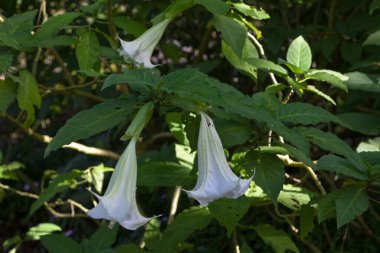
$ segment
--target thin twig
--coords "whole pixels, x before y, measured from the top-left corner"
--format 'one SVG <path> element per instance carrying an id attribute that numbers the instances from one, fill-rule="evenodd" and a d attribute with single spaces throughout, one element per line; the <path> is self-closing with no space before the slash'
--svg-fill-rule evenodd
<path id="1" fill-rule="evenodd" d="M 267 59 L 265 53 L 265 52 L 262 46 L 259 42 L 255 37 L 255 36 L 248 32 L 247 34 L 248 36 L 256 46 L 259 50 L 259 53 L 260 55 L 263 59 Z M 278 83 L 276 79 L 276 78 L 272 72 L 269 72 L 269 75 L 273 83 L 276 84 Z"/>
<path id="2" fill-rule="evenodd" d="M 120 155 L 112 151 L 98 148 L 94 147 L 90 147 L 76 142 L 71 143 L 62 147 L 65 148 L 76 150 L 82 153 L 95 156 L 108 157 L 117 160 L 120 156 Z M 2 116 L 7 120 L 12 123 L 16 126 L 23 132 L 29 136 L 41 142 L 48 143 L 52 142 L 52 137 L 51 137 L 47 135 L 43 135 L 36 132 L 30 128 L 27 128 L 21 123 L 14 118 L 7 114 L 0 114 L 0 116 Z"/>
<path id="3" fill-rule="evenodd" d="M 323 186 L 321 182 L 318 177 L 314 171 L 311 167 L 307 166 L 301 162 L 297 162 L 293 160 L 287 155 L 277 155 L 283 162 L 286 166 L 302 168 L 305 168 L 313 180 L 322 195 L 326 195 L 326 191 Z"/>
<path id="4" fill-rule="evenodd" d="M 18 190 L 10 187 L 10 186 L 2 184 L 1 182 L 0 184 L 0 188 L 16 193 L 18 195 L 31 198 L 36 199 L 40 198 L 39 197 L 38 195 L 31 193 Z"/>

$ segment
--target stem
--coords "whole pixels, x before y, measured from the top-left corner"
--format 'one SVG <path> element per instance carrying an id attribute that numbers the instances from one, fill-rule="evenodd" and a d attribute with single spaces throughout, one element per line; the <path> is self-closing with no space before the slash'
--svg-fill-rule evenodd
<path id="1" fill-rule="evenodd" d="M 262 46 L 259 42 L 255 37 L 255 36 L 248 32 L 247 34 L 248 36 L 256 46 L 259 50 L 259 53 L 260 55 L 263 59 L 267 59 L 265 53 L 265 52 Z M 269 75 L 273 83 L 276 84 L 278 83 L 276 79 L 276 78 L 272 72 L 269 72 Z"/>
<path id="2" fill-rule="evenodd" d="M 114 42 L 115 42 L 117 31 L 116 33 L 116 29 L 113 23 L 113 4 L 112 0 L 107 0 L 107 17 L 108 29 L 111 37 Z"/>
<path id="3" fill-rule="evenodd" d="M 182 186 L 176 186 L 174 190 L 173 196 L 171 204 L 171 207 L 168 219 L 168 224 L 170 224 L 173 220 L 177 210 L 178 204 L 180 197 L 182 188 L 180 187 Z"/>
<path id="4" fill-rule="evenodd" d="M 70 86 L 75 86 L 75 83 L 70 72 L 66 66 L 66 63 L 64 61 L 55 49 L 51 49 L 52 52 L 55 57 L 62 68 L 63 69 L 63 73 Z"/>

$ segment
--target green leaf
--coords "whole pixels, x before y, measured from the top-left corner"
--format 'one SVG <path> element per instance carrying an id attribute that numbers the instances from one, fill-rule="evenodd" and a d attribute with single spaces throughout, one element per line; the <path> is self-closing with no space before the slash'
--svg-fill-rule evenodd
<path id="1" fill-rule="evenodd" d="M 150 101 L 146 103 L 141 107 L 140 107 L 131 123 L 128 127 L 124 134 L 120 139 L 123 140 L 128 140 L 134 137 L 138 139 L 142 131 L 146 125 L 150 120 L 154 110 L 154 102 Z"/>
<path id="2" fill-rule="evenodd" d="M 321 170 L 333 172 L 350 177 L 351 177 L 362 180 L 366 180 L 368 179 L 368 175 L 354 168 L 356 167 L 351 163 L 346 160 L 331 154 L 323 156 L 319 159 L 314 169 L 317 170 Z"/>
<path id="3" fill-rule="evenodd" d="M 51 48 L 55 46 L 68 46 L 73 44 L 77 41 L 76 40 L 74 37 L 66 35 L 60 35 L 62 36 L 50 37 L 38 42 L 38 47 L 43 48 Z"/>
<path id="4" fill-rule="evenodd" d="M 356 151 L 360 153 L 363 152 L 376 152 L 380 151 L 380 137 L 376 137 L 376 138 L 369 139 L 366 141 L 364 141 L 360 142 L 356 150 Z"/>
<path id="5" fill-rule="evenodd" d="M 229 6 L 224 2 L 220 0 L 195 0 L 196 3 L 201 5 L 203 6 L 209 11 L 215 15 L 223 15 L 227 13 L 229 9 Z"/>
<path id="6" fill-rule="evenodd" d="M 93 185 L 96 191 L 100 193 L 102 192 L 104 176 L 104 173 L 109 171 L 113 171 L 113 169 L 108 167 L 105 167 L 103 163 L 100 164 L 89 168 L 87 169 L 88 173 L 85 175 L 87 176 L 86 178 L 89 184 Z"/>
<path id="7" fill-rule="evenodd" d="M 13 80 L 8 78 L 4 80 L 0 80 L 0 112 L 6 112 L 9 105 L 13 102 L 16 97 L 17 86 L 13 81 Z"/>
<path id="8" fill-rule="evenodd" d="M 246 59 L 251 58 L 258 58 L 258 54 L 257 50 L 251 42 L 250 42 L 247 37 L 242 52 L 242 57 L 238 57 L 231 47 L 226 43 L 227 42 L 222 41 L 222 51 L 227 60 L 237 69 L 243 73 L 249 76 L 254 80 L 258 79 L 257 78 L 257 68 L 246 61 Z"/>
<path id="9" fill-rule="evenodd" d="M 172 133 L 179 143 L 184 145 L 189 146 L 189 142 L 186 136 L 186 133 L 184 127 L 185 127 L 183 123 L 182 122 L 182 118 L 180 113 L 174 112 L 170 112 L 165 115 L 166 122 L 168 125 L 171 133 Z"/>
<path id="10" fill-rule="evenodd" d="M 102 90 L 117 84 L 122 84 L 124 83 L 129 85 L 133 90 L 146 94 L 150 93 L 151 88 L 155 87 L 161 79 L 150 69 L 134 69 L 132 70 L 126 70 L 121 74 L 111 74 L 106 78 L 102 87 Z"/>
<path id="11" fill-rule="evenodd" d="M 205 228 L 212 221 L 212 216 L 207 208 L 201 207 L 193 207 L 186 210 L 179 214 L 167 228 L 164 232 L 161 240 L 157 242 L 156 249 L 153 253 L 170 253 L 175 252 L 176 248 L 183 242 L 196 230 L 200 230 Z"/>
<path id="12" fill-rule="evenodd" d="M 35 117 L 34 113 L 35 113 L 34 105 L 39 108 L 41 105 L 41 98 L 37 82 L 33 75 L 29 71 L 25 70 L 21 70 L 19 78 L 16 78 L 15 81 L 18 82 L 17 98 L 19 109 L 27 111 L 27 118 L 24 124 L 28 126 L 34 122 Z"/>
<path id="13" fill-rule="evenodd" d="M 79 245 L 73 240 L 70 238 L 64 235 L 49 235 L 42 237 L 41 241 L 44 246 L 48 249 L 49 253 L 81 253 L 83 252 Z"/>
<path id="14" fill-rule="evenodd" d="M 92 70 L 95 64 L 99 61 L 100 51 L 100 46 L 99 42 L 95 33 L 91 31 L 89 31 L 82 35 L 79 39 L 79 41 L 76 48 L 76 55 L 80 69 L 83 70 Z"/>
<path id="15" fill-rule="evenodd" d="M 262 240 L 268 245 L 271 246 L 276 253 L 284 253 L 288 250 L 292 251 L 293 252 L 299 253 L 299 251 L 297 247 L 288 235 L 288 234 L 283 231 L 284 230 L 274 228 L 272 225 L 266 224 L 260 224 L 256 226 L 255 225 L 254 229 Z"/>
<path id="16" fill-rule="evenodd" d="M 73 170 L 73 171 L 61 174 L 57 176 L 50 182 L 48 187 L 42 191 L 42 192 L 37 200 L 32 203 L 34 204 L 32 204 L 28 215 L 30 216 L 36 211 L 47 201 L 54 197 L 57 193 L 66 191 L 67 190 L 69 186 L 71 186 L 76 182 L 76 178 L 77 178 L 83 174 L 83 172 L 78 170 Z"/>
<path id="17" fill-rule="evenodd" d="M 0 72 L 7 72 L 8 69 L 12 63 L 13 59 L 13 55 L 10 50 L 9 52 L 7 49 L 1 48 L 0 49 L 0 56 L 1 54 L 0 61 Z"/>
<path id="18" fill-rule="evenodd" d="M 278 197 L 277 201 L 288 208 L 295 211 L 299 211 L 302 205 L 305 205 L 309 203 L 311 198 L 316 194 L 304 188 L 288 184 L 285 184 L 283 188 Z"/>
<path id="19" fill-rule="evenodd" d="M 111 230 L 108 226 L 102 225 L 104 226 L 100 226 L 96 232 L 92 234 L 90 238 L 88 243 L 88 247 L 86 248 L 86 252 L 91 253 L 100 251 L 100 250 L 108 248 L 115 242 L 119 226 L 114 226 Z"/>
<path id="20" fill-rule="evenodd" d="M 27 11 L 20 14 L 17 14 L 5 20 L 4 22 L 0 23 L 0 44 L 13 48 L 17 50 L 27 50 L 31 48 L 26 45 L 31 39 L 31 32 L 33 28 L 33 24 L 34 20 L 37 10 Z"/>
<path id="21" fill-rule="evenodd" d="M 372 1 L 369 7 L 369 14 L 372 15 L 374 11 L 380 8 L 380 0 L 372 0 Z"/>
<path id="22" fill-rule="evenodd" d="M 250 201 L 244 196 L 237 199 L 225 199 L 227 198 L 217 200 L 211 203 L 208 207 L 211 213 L 218 221 L 222 226 L 226 227 L 227 231 L 227 236 L 230 237 L 232 233 L 239 221 L 245 214 L 248 210 L 250 205 Z"/>
<path id="23" fill-rule="evenodd" d="M 366 193 L 364 188 L 359 186 L 354 185 L 350 185 L 343 189 L 343 190 L 339 196 L 336 200 L 337 227 L 338 229 L 342 226 L 349 222 L 364 212 L 368 209 L 369 205 L 368 195 Z"/>
<path id="24" fill-rule="evenodd" d="M 309 205 L 302 205 L 300 211 L 300 235 L 301 239 L 304 239 L 309 233 L 313 231 L 314 227 L 314 223 L 313 222 L 316 211 L 314 208 Z"/>
<path id="25" fill-rule="evenodd" d="M 308 44 L 304 39 L 302 36 L 299 36 L 291 43 L 287 52 L 287 54 L 286 58 L 287 62 L 299 68 L 304 71 L 305 71 L 309 70 L 312 62 L 312 55 L 311 50 Z"/>
<path id="26" fill-rule="evenodd" d="M 150 220 L 146 225 L 144 234 L 143 239 L 145 243 L 145 247 L 148 249 L 154 249 L 158 240 L 162 237 L 162 234 L 160 230 L 160 221 L 156 218 L 154 218 Z"/>
<path id="27" fill-rule="evenodd" d="M 367 173 L 368 169 L 359 156 L 355 151 L 353 151 L 349 145 L 335 135 L 329 132 L 324 132 L 316 128 L 312 128 L 298 127 L 298 131 L 305 136 L 310 139 L 310 141 L 317 145 L 323 149 L 333 152 L 333 153 L 345 156 L 350 162 L 354 164 L 356 168 L 362 172 Z"/>
<path id="28" fill-rule="evenodd" d="M 146 251 L 142 250 L 138 245 L 132 244 L 122 244 L 116 248 L 116 252 L 119 253 L 146 253 Z"/>
<path id="29" fill-rule="evenodd" d="M 265 59 L 254 58 L 250 58 L 246 60 L 248 61 L 247 62 L 252 65 L 259 69 L 261 69 L 267 72 L 272 72 L 283 77 L 288 75 L 288 71 L 284 68 L 281 66 L 274 63 L 270 61 Z"/>
<path id="30" fill-rule="evenodd" d="M 326 100 L 330 102 L 334 105 L 336 105 L 335 101 L 328 95 L 311 85 L 307 85 L 306 87 L 306 91 L 307 90 L 316 94 L 322 97 Z"/>
<path id="31" fill-rule="evenodd" d="M 112 100 L 101 103 L 88 110 L 81 111 L 66 122 L 66 124 L 58 131 L 56 135 L 46 148 L 45 153 L 45 157 L 51 152 L 66 144 L 82 139 L 84 139 L 116 126 L 126 120 L 134 109 L 134 101 L 128 100 L 120 99 L 118 100 Z"/>
<path id="32" fill-rule="evenodd" d="M 334 218 L 336 217 L 336 210 L 335 201 L 338 197 L 341 192 L 341 190 L 336 190 L 317 198 L 313 199 L 313 202 L 317 202 L 318 206 L 317 211 L 318 209 L 318 222 L 320 223 L 327 219 Z"/>
<path id="33" fill-rule="evenodd" d="M 186 10 L 190 8 L 195 4 L 194 0 L 177 0 L 172 3 L 161 13 L 157 16 L 155 17 L 151 20 L 153 24 L 154 25 L 166 19 L 172 19 L 174 18 Z"/>
<path id="34" fill-rule="evenodd" d="M 262 8 L 258 9 L 252 6 L 250 6 L 244 3 L 233 3 L 233 7 L 241 13 L 247 16 L 257 20 L 262 20 L 269 19 L 270 17 L 270 15 L 264 10 Z"/>
<path id="35" fill-rule="evenodd" d="M 380 117 L 375 115 L 368 114 L 362 113 L 356 113 L 352 112 L 354 113 L 346 113 L 337 115 L 337 116 L 341 121 L 343 126 L 344 126 L 351 130 L 367 135 L 380 135 Z"/>
<path id="36" fill-rule="evenodd" d="M 0 164 L 0 179 L 17 180 L 18 180 L 18 177 L 15 171 L 20 169 L 24 169 L 25 167 L 22 163 L 15 161 L 12 162 L 7 164 Z"/>
<path id="37" fill-rule="evenodd" d="M 222 33 L 222 37 L 225 42 L 230 46 L 238 57 L 241 57 L 246 39 L 247 28 L 245 27 L 243 23 L 235 19 L 228 17 L 219 15 L 215 17 L 214 24 L 216 30 Z"/>
<path id="38" fill-rule="evenodd" d="M 36 31 L 35 35 L 35 39 L 41 40 L 42 39 L 56 36 L 60 30 L 61 30 L 67 26 L 75 19 L 79 17 L 81 15 L 78 13 L 70 12 L 66 12 L 49 18 L 47 21 L 42 24 L 41 28 Z"/>
<path id="39" fill-rule="evenodd" d="M 124 30 L 126 33 L 131 34 L 136 37 L 138 37 L 146 31 L 147 29 L 144 25 L 138 22 L 133 20 L 126 16 L 118 16 L 111 19 L 114 21 L 115 25 Z"/>
<path id="40" fill-rule="evenodd" d="M 233 121 L 234 120 L 227 120 L 215 118 L 214 121 L 217 131 L 222 142 L 224 147 L 228 148 L 237 145 L 245 143 L 250 137 L 251 135 L 251 129 L 249 123 Z"/>
<path id="41" fill-rule="evenodd" d="M 285 143 L 278 142 L 278 144 L 286 149 L 290 155 L 296 158 L 297 160 L 302 162 L 306 165 L 310 167 L 314 167 L 314 164 L 307 154 L 308 152 L 308 150 L 304 150 L 299 148 L 298 149 L 292 146 Z"/>
<path id="42" fill-rule="evenodd" d="M 377 31 L 369 35 L 367 39 L 364 41 L 363 46 L 371 45 L 380 46 L 380 30 Z"/>
<path id="43" fill-rule="evenodd" d="M 278 196 L 283 187 L 285 179 L 285 171 L 283 162 L 274 154 L 265 153 L 261 153 L 256 151 L 249 151 L 245 157 L 245 161 L 251 168 L 255 169 L 255 174 L 253 180 L 274 202 L 277 201 Z"/>
<path id="44" fill-rule="evenodd" d="M 349 78 L 346 76 L 338 72 L 332 70 L 324 69 L 310 69 L 305 75 L 305 79 L 311 79 L 330 83 L 330 84 L 347 92 L 347 86 L 345 83 Z"/>
<path id="45" fill-rule="evenodd" d="M 26 234 L 26 238 L 32 240 L 40 240 L 41 237 L 44 236 L 48 235 L 54 233 L 52 232 L 62 231 L 62 230 L 58 225 L 50 223 L 40 223 L 40 224 L 29 229 L 27 233 Z"/>
<path id="46" fill-rule="evenodd" d="M 170 187 L 174 186 L 181 185 L 187 186 L 192 185 L 195 180 L 194 176 L 190 174 L 191 170 L 187 167 L 173 162 L 153 162 L 140 164 L 139 163 L 137 184 L 140 186 L 157 187 Z"/>
<path id="47" fill-rule="evenodd" d="M 318 123 L 324 122 L 328 122 L 341 123 L 339 119 L 334 115 L 327 111 L 322 108 L 305 103 L 296 102 L 294 103 L 290 103 L 282 105 L 277 107 L 276 113 L 277 119 L 290 123 L 306 125 L 310 124 L 314 125 Z"/>
<path id="48" fill-rule="evenodd" d="M 350 78 L 346 81 L 347 85 L 349 89 L 366 91 L 380 93 L 380 75 L 374 74 L 368 74 L 360 72 L 352 72 L 344 74 Z"/>

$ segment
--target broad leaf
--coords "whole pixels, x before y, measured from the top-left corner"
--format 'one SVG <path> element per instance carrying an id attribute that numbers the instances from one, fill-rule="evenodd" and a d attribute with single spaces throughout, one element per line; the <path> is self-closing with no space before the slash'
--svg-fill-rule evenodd
<path id="1" fill-rule="evenodd" d="M 306 103 L 297 102 L 295 103 L 289 103 L 278 107 L 276 111 L 277 119 L 290 123 L 306 125 L 311 124 L 315 125 L 315 124 L 323 122 L 328 122 L 341 123 L 339 119 L 334 115 L 327 111 L 319 107 L 311 105 Z"/>
<path id="2" fill-rule="evenodd" d="M 313 199 L 312 202 L 316 202 L 318 205 L 318 209 L 317 207 L 318 213 L 318 222 L 320 223 L 327 219 L 334 218 L 336 217 L 336 208 L 335 201 L 338 197 L 341 192 L 341 190 L 335 190 L 325 195 Z"/>
<path id="3" fill-rule="evenodd" d="M 10 50 L 4 49 L 5 48 L 0 48 L 0 55 L 1 53 L 0 62 L 0 72 L 6 72 L 11 65 L 13 60 L 13 55 Z"/>
<path id="4" fill-rule="evenodd" d="M 363 187 L 358 186 L 354 185 L 349 185 L 344 189 L 336 200 L 337 228 L 339 228 L 345 224 L 349 222 L 361 214 L 368 209 L 369 205 L 368 195 L 366 193 Z"/>
<path id="5" fill-rule="evenodd" d="M 244 196 L 237 199 L 220 199 L 215 201 L 211 203 L 208 207 L 211 213 L 218 221 L 222 226 L 226 227 L 227 231 L 227 236 L 230 237 L 232 233 L 239 221 L 245 214 L 248 211 L 250 204 L 249 200 Z"/>
<path id="6" fill-rule="evenodd" d="M 13 48 L 17 50 L 27 50 L 31 48 L 27 45 L 32 37 L 31 32 L 33 27 L 33 23 L 37 10 L 32 10 L 34 11 L 29 11 L 19 14 L 13 16 L 0 23 L 0 44 Z"/>
<path id="7" fill-rule="evenodd" d="M 309 205 L 302 205 L 300 211 L 300 235 L 301 239 L 305 238 L 309 233 L 313 231 L 314 227 L 314 223 L 313 222 L 316 211 L 314 208 Z"/>
<path id="8" fill-rule="evenodd" d="M 85 139 L 89 137 L 116 126 L 126 120 L 134 109 L 134 101 L 120 99 L 118 100 L 112 100 L 101 103 L 88 110 L 81 111 L 66 122 L 66 124 L 61 128 L 48 146 L 45 151 L 45 156 L 64 145 L 81 139 Z"/>
<path id="9" fill-rule="evenodd" d="M 146 31 L 146 27 L 142 24 L 134 20 L 133 20 L 126 16 L 117 16 L 112 19 L 116 26 L 117 26 L 127 33 L 129 33 L 136 37 L 140 36 L 142 34 Z"/>
<path id="10" fill-rule="evenodd" d="M 274 154 L 265 153 L 261 153 L 256 151 L 250 151 L 245 157 L 245 161 L 249 167 L 255 170 L 255 175 L 253 180 L 273 201 L 277 201 L 278 196 L 283 187 L 285 179 L 285 171 L 283 162 Z"/>
<path id="11" fill-rule="evenodd" d="M 51 223 L 41 223 L 36 226 L 30 228 L 26 234 L 26 238 L 30 240 L 40 240 L 41 237 L 44 236 L 48 235 L 54 233 L 52 232 L 62 231 L 61 227 L 58 226 L 58 225 Z"/>
<path id="12" fill-rule="evenodd" d="M 222 15 L 226 14 L 229 9 L 229 7 L 224 1 L 220 0 L 195 0 L 196 3 L 202 5 L 209 11 L 215 15 Z"/>
<path id="13" fill-rule="evenodd" d="M 350 177 L 356 178 L 357 179 L 364 180 L 368 179 L 368 175 L 354 168 L 356 167 L 351 163 L 346 160 L 331 154 L 323 156 L 319 159 L 315 167 L 316 170 L 321 170 L 333 172 Z"/>
<path id="14" fill-rule="evenodd" d="M 184 11 L 190 8 L 195 4 L 194 0 L 176 0 L 170 4 L 166 9 L 154 18 L 151 20 L 154 26 L 155 25 L 165 19 L 172 19 Z"/>
<path id="15" fill-rule="evenodd" d="M 347 92 L 347 86 L 344 82 L 348 80 L 348 77 L 338 72 L 332 70 L 324 69 L 310 69 L 305 75 L 305 79 L 311 79 L 330 83 L 330 84 Z"/>
<path id="16" fill-rule="evenodd" d="M 333 152 L 333 153 L 345 156 L 350 162 L 354 164 L 357 169 L 365 173 L 366 173 L 368 169 L 367 167 L 360 158 L 358 154 L 353 150 L 351 148 L 348 144 L 339 138 L 335 135 L 329 132 L 324 132 L 316 128 L 312 128 L 298 127 L 298 131 L 305 136 L 310 139 L 310 141 L 317 145 L 323 149 Z"/>
<path id="17" fill-rule="evenodd" d="M 235 19 L 228 17 L 219 15 L 215 17 L 214 25 L 216 29 L 217 30 L 222 33 L 222 37 L 225 42 L 230 46 L 238 57 L 242 56 L 243 49 L 246 39 L 247 28 L 245 27 L 243 23 Z"/>
<path id="18" fill-rule="evenodd" d="M 309 203 L 311 198 L 316 194 L 304 188 L 296 186 L 289 184 L 285 184 L 282 190 L 279 195 L 277 201 L 288 208 L 292 210 L 299 211 L 302 205 L 305 205 Z"/>
<path id="19" fill-rule="evenodd" d="M 102 89 L 105 89 L 112 86 L 116 84 L 128 84 L 132 90 L 138 91 L 144 94 L 148 94 L 150 92 L 150 88 L 156 86 L 160 79 L 158 76 L 149 69 L 135 69 L 133 70 L 126 70 L 121 74 L 112 74 L 107 77 L 104 82 Z"/>
<path id="20" fill-rule="evenodd" d="M 27 113 L 27 118 L 24 124 L 28 126 L 33 123 L 35 118 L 35 106 L 39 108 L 41 105 L 41 97 L 39 91 L 37 82 L 34 76 L 29 71 L 25 70 L 21 70 L 19 78 L 16 78 L 15 81 L 18 82 L 17 98 L 18 104 L 21 110 L 25 110 Z"/>
<path id="21" fill-rule="evenodd" d="M 257 233 L 260 237 L 267 245 L 271 246 L 276 253 L 285 253 L 288 249 L 292 252 L 294 252 L 299 253 L 299 249 L 297 247 L 288 235 L 287 233 L 286 233 L 282 230 L 274 228 L 272 225 L 266 224 L 260 224 L 254 227 L 254 228 Z"/>
<path id="22" fill-rule="evenodd" d="M 224 147 L 228 148 L 229 147 L 245 143 L 250 137 L 251 135 L 251 129 L 249 124 L 244 123 L 231 120 L 227 120 L 215 118 L 214 121 L 217 131 Z"/>
<path id="23" fill-rule="evenodd" d="M 270 17 L 268 13 L 264 10 L 262 8 L 258 9 L 252 6 L 250 6 L 244 3 L 235 3 L 234 2 L 233 7 L 241 13 L 245 15 L 254 19 L 259 20 L 269 19 Z"/>
<path id="24" fill-rule="evenodd" d="M 95 64 L 98 62 L 100 54 L 100 46 L 99 42 L 95 33 L 91 31 L 89 31 L 81 36 L 77 45 L 76 50 L 76 55 L 80 69 L 83 70 L 92 70 Z"/>
<path id="25" fill-rule="evenodd" d="M 45 236 L 41 239 L 42 243 L 49 251 L 49 253 L 81 253 L 83 252 L 80 246 L 72 239 L 64 235 L 48 235 L 46 236 Z"/>
<path id="26" fill-rule="evenodd" d="M 350 78 L 346 81 L 347 85 L 349 89 L 366 91 L 380 93 L 380 75 L 374 74 L 368 74 L 360 72 L 352 72 L 344 74 Z"/>
<path id="27" fill-rule="evenodd" d="M 254 58 L 250 58 L 246 60 L 248 61 L 247 62 L 252 65 L 259 69 L 261 69 L 267 72 L 272 72 L 283 77 L 288 75 L 288 71 L 284 68 L 281 66 L 274 63 L 270 61 L 265 59 Z"/>
<path id="28" fill-rule="evenodd" d="M 380 117 L 375 115 L 368 114 L 362 113 L 358 113 L 352 112 L 354 113 L 346 113 L 337 115 L 337 116 L 341 121 L 343 125 L 344 126 L 351 130 L 367 135 L 380 135 Z"/>
<path id="29" fill-rule="evenodd" d="M 193 207 L 186 210 L 179 214 L 167 228 L 164 232 L 161 240 L 157 242 L 156 247 L 155 253 L 168 253 L 175 252 L 176 248 L 183 242 L 196 230 L 204 229 L 212 220 L 212 216 L 207 208 L 199 207 Z"/>
<path id="30" fill-rule="evenodd" d="M 13 81 L 13 80 L 8 78 L 4 80 L 0 80 L 0 112 L 4 112 L 5 113 L 9 105 L 13 102 L 16 97 L 17 86 Z"/>
<path id="31" fill-rule="evenodd" d="M 367 39 L 364 41 L 363 45 L 365 46 L 369 45 L 373 45 L 380 46 L 380 30 L 377 31 L 369 35 Z"/>
<path id="32" fill-rule="evenodd" d="M 111 229 L 107 226 L 102 225 L 104 226 L 100 226 L 96 232 L 92 234 L 90 238 L 88 243 L 88 247 L 86 248 L 86 252 L 90 253 L 95 252 L 99 252 L 100 250 L 108 248 L 115 242 L 119 226 L 115 226 Z"/>
<path id="33" fill-rule="evenodd" d="M 152 162 L 150 163 L 144 163 L 139 165 L 138 171 L 138 175 L 137 184 L 141 186 L 154 187 L 162 186 L 169 187 L 179 185 L 187 186 L 191 185 L 196 181 L 194 176 L 190 174 L 191 170 L 185 166 L 172 162 Z"/>
<path id="34" fill-rule="evenodd" d="M 249 76 L 254 80 L 258 79 L 257 78 L 257 68 L 246 61 L 246 59 L 251 58 L 258 58 L 258 53 L 256 49 L 252 43 L 246 37 L 246 41 L 244 45 L 242 53 L 242 57 L 238 57 L 231 47 L 226 43 L 227 42 L 222 41 L 222 51 L 227 60 L 237 69 L 243 73 Z"/>
<path id="35" fill-rule="evenodd" d="M 69 12 L 65 12 L 67 13 L 60 14 L 56 16 L 50 17 L 47 21 L 42 24 L 41 28 L 36 31 L 35 35 L 35 39 L 40 40 L 45 39 L 51 37 L 53 37 L 58 34 L 59 31 L 64 28 L 68 25 L 76 18 L 80 16 L 80 14 L 79 13 Z"/>
<path id="36" fill-rule="evenodd" d="M 308 44 L 304 39 L 302 36 L 299 36 L 291 43 L 287 52 L 287 54 L 286 58 L 287 62 L 299 68 L 304 71 L 305 71 L 309 70 L 312 62 L 312 55 L 311 50 Z"/>

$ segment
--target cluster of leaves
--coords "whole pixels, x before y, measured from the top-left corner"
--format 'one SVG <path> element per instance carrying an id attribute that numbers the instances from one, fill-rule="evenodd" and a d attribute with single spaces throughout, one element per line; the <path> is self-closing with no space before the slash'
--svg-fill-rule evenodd
<path id="1" fill-rule="evenodd" d="M 97 0 L 82 6 L 55 0 L 56 6 L 43 1 L 29 12 L 27 6 L 20 6 L 21 12 L 0 21 L 0 74 L 0 114 L 3 121 L 14 125 L 26 135 L 12 134 L 4 136 L 14 148 L 0 146 L 5 155 L 0 161 L 0 202 L 22 201 L 9 191 L 34 200 L 25 202 L 23 223 L 27 228 L 14 228 L 11 223 L 0 221 L 1 226 L 10 227 L 13 234 L 4 234 L 4 249 L 14 252 L 34 241 L 40 241 L 49 252 L 220 252 L 232 245 L 240 245 L 240 252 L 273 252 L 335 251 L 345 244 L 356 245 L 366 239 L 370 244 L 352 247 L 352 252 L 373 252 L 380 239 L 376 234 L 379 217 L 377 213 L 380 173 L 380 141 L 375 136 L 380 135 L 379 97 L 380 87 L 378 64 L 380 58 L 379 1 L 358 4 L 354 0 L 344 4 L 290 1 L 262 4 L 262 8 L 244 1 L 187 0 L 147 2 L 135 1 L 125 4 L 114 1 Z M 84 218 L 82 204 L 91 207 L 91 197 L 82 188 L 89 187 L 100 193 L 109 176 L 111 161 L 88 157 L 93 154 L 117 159 L 117 154 L 104 150 L 93 152 L 94 146 L 104 149 L 123 149 L 125 144 L 117 140 L 126 138 L 140 108 L 149 103 L 154 104 L 153 116 L 142 134 L 143 140 L 139 146 L 138 195 L 143 209 L 150 215 L 164 213 L 162 217 L 153 219 L 145 228 L 132 232 L 101 226 L 93 233 L 95 225 L 85 219 L 65 221 L 71 217 Z M 205 208 L 184 197 L 180 200 L 178 213 L 172 222 L 167 222 L 173 188 L 180 186 L 190 190 L 196 179 L 196 151 L 199 119 L 195 112 L 207 111 L 214 119 L 232 168 L 239 176 L 246 177 L 256 173 L 250 188 L 242 198 L 217 200 Z M 136 69 L 124 63 L 117 51 L 116 34 L 132 38 L 142 35 L 151 17 L 153 25 L 166 18 L 173 19 L 153 61 L 163 64 L 156 69 Z M 19 145 L 30 138 L 49 143 L 46 148 L 39 144 Z M 61 15 L 45 16 L 46 8 L 65 10 Z M 351 233 L 357 236 L 344 242 L 349 229 L 348 223 L 356 228 Z M 89 155 L 60 150 L 61 147 L 72 148 Z M 15 210 L 18 205 L 10 205 L 1 217 Z M 61 230 L 74 232 L 72 239 L 63 234 Z M 325 16 L 321 10 L 328 10 L 327 20 L 319 21 Z M 204 35 L 193 29 L 192 25 L 203 29 Z M 33 145 L 41 147 L 29 154 Z M 15 190 L 24 186 L 29 192 Z M 225 227 L 225 233 L 220 234 L 220 226 Z M 50 215 L 65 219 L 58 221 Z M 289 16 L 298 12 L 296 19 Z"/>

